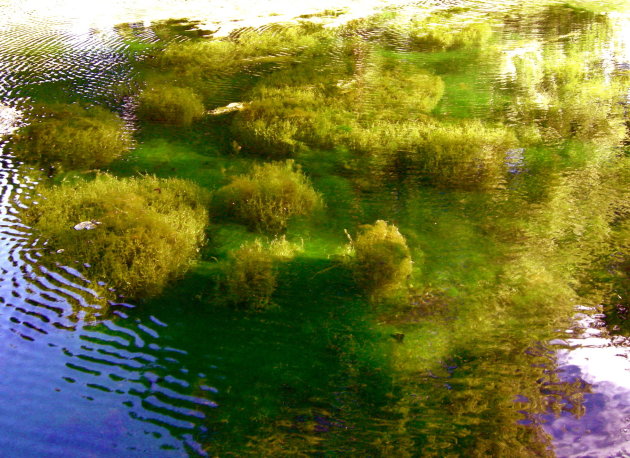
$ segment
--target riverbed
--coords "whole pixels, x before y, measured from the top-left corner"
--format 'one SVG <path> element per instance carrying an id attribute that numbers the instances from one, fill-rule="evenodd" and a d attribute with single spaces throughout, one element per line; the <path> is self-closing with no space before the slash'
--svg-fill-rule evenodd
<path id="1" fill-rule="evenodd" d="M 278 456 L 283 455 L 466 456 L 625 456 L 630 453 L 630 351 L 625 333 L 608 327 L 603 306 L 622 301 L 617 258 L 629 256 L 620 237 L 627 197 L 627 143 L 627 87 L 630 52 L 628 12 L 602 4 L 593 12 L 544 1 L 523 5 L 480 3 L 428 21 L 457 29 L 463 24 L 490 24 L 482 44 L 411 49 L 405 26 L 448 8 L 439 3 L 356 1 L 288 5 L 282 2 L 226 3 L 192 2 L 109 2 L 88 7 L 82 2 L 6 1 L 1 2 L 0 45 L 0 335 L 0 446 L 6 456 Z M 144 64 L 162 41 L 186 42 L 176 29 L 167 38 L 154 21 L 185 17 L 217 40 L 243 29 L 263 34 L 275 21 L 292 28 L 302 19 L 324 24 L 328 31 L 373 14 L 383 18 L 340 35 L 360 37 L 366 44 L 352 52 L 325 55 L 333 72 L 351 55 L 370 88 L 371 76 L 401 60 L 407 71 L 437 75 L 444 81 L 444 96 L 428 114 L 441 123 L 478 122 L 492 134 L 504 126 L 517 132 L 519 143 L 506 148 L 502 165 L 480 186 L 465 186 L 400 150 L 395 155 L 355 156 L 345 134 L 364 126 L 338 123 L 342 148 L 307 145 L 292 153 L 327 204 L 318 220 L 290 224 L 285 234 L 305 251 L 281 268 L 271 310 L 250 313 L 223 305 L 213 276 L 223 258 L 258 235 L 237 222 L 214 215 L 208 244 L 189 273 L 158 297 L 141 301 L 113 295 L 106 306 L 85 262 L 50 263 L 49 242 L 22 221 L 23 211 L 38 204 L 38 186 L 48 186 L 47 169 L 15 156 L 7 144 L 11 133 L 28 123 L 33 104 L 78 102 L 103 106 L 119 114 L 138 144 L 128 157 L 107 167 L 119 177 L 143 174 L 190 179 L 213 192 L 264 159 L 240 151 L 249 145 L 230 136 L 231 119 L 208 117 L 184 129 L 143 122 L 136 117 L 136 84 L 148 71 Z M 414 263 L 412 283 L 394 312 L 360 294 L 341 261 L 347 241 L 377 219 L 395 223 L 408 242 Z M 212 75 L 203 81 L 208 110 L 250 99 L 280 71 L 290 71 L 273 60 L 269 67 L 246 68 L 242 73 Z M 402 113 L 403 103 L 384 104 L 367 96 L 360 104 L 364 118 L 383 120 L 372 111 Z M 562 86 L 563 68 L 577 68 L 586 61 L 594 75 Z M 295 66 L 319 74 L 296 56 Z M 350 77 L 335 85 L 352 88 Z"/>

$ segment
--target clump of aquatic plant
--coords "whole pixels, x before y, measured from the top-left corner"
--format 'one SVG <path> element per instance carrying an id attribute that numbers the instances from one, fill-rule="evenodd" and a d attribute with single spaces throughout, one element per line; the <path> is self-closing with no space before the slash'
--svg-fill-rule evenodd
<path id="1" fill-rule="evenodd" d="M 491 25 L 486 22 L 476 22 L 463 25 L 454 23 L 448 24 L 443 23 L 431 24 L 430 20 L 413 22 L 409 32 L 409 37 L 411 48 L 425 51 L 442 50 L 451 50 L 479 46 L 487 42 L 492 33 Z"/>
<path id="2" fill-rule="evenodd" d="M 290 219 L 299 216 L 308 216 L 323 205 L 321 197 L 313 188 L 308 178 L 291 159 L 284 162 L 274 162 L 254 165 L 251 173 L 234 177 L 231 183 L 219 189 L 215 196 L 215 203 L 221 211 L 253 229 L 270 233 L 278 233 L 285 230 Z"/>
<path id="3" fill-rule="evenodd" d="M 382 119 L 408 119 L 433 110 L 443 96 L 445 87 L 444 83 L 440 77 L 417 69 L 413 71 L 405 71 L 401 66 L 395 65 L 386 65 L 382 68 L 373 68 L 364 75 L 364 81 L 355 81 L 356 89 L 350 93 L 355 102 L 363 105 L 363 109 Z"/>
<path id="4" fill-rule="evenodd" d="M 396 18 L 395 14 L 374 16 L 369 18 L 353 21 L 350 25 L 350 29 L 373 41 L 377 41 L 390 46 L 421 51 L 435 51 L 452 50 L 475 47 L 479 47 L 488 41 L 492 33 L 492 28 L 488 17 L 482 17 L 473 14 L 465 8 L 449 8 L 451 9 L 435 12 L 430 15 L 419 15 L 405 21 Z"/>
<path id="5" fill-rule="evenodd" d="M 40 107 L 34 110 L 29 124 L 16 132 L 12 139 L 12 149 L 17 156 L 24 161 L 56 169 L 77 170 L 104 167 L 130 150 L 133 144 L 130 135 L 126 132 L 123 120 L 115 114 L 97 106 L 86 108 L 76 105 L 56 105 L 54 106 Z"/>
<path id="6" fill-rule="evenodd" d="M 355 239 L 351 241 L 347 248 L 350 255 L 348 261 L 357 282 L 371 297 L 381 297 L 386 296 L 404 287 L 412 271 L 412 264 L 411 255 L 405 239 L 396 226 L 379 219 L 372 225 L 366 225 Z"/>
<path id="7" fill-rule="evenodd" d="M 484 185 L 493 183 L 502 176 L 506 168 L 506 154 L 509 149 L 514 147 L 518 144 L 515 135 L 508 129 L 502 126 L 494 127 L 487 126 L 477 120 L 455 123 L 425 123 L 421 129 L 416 152 L 413 159 L 434 183 L 466 187 Z"/>
<path id="8" fill-rule="evenodd" d="M 201 76 L 205 74 L 230 74 L 258 64 L 270 62 L 282 62 L 290 56 L 308 56 L 319 51 L 328 44 L 332 35 L 331 32 L 318 25 L 303 23 L 296 25 L 281 25 L 269 27 L 262 31 L 251 29 L 241 29 L 224 38 L 170 43 L 156 58 L 157 65 L 163 69 L 187 76 Z"/>
<path id="9" fill-rule="evenodd" d="M 282 88 L 261 88 L 256 98 L 252 101 L 247 109 L 240 112 L 236 115 L 232 127 L 232 132 L 239 143 L 249 151 L 273 157 L 285 157 L 306 147 L 305 141 L 312 128 L 313 118 L 318 108 L 325 104 L 325 99 L 320 90 L 307 87 L 293 87 L 287 86 Z"/>
<path id="10" fill-rule="evenodd" d="M 72 266 L 77 262 L 88 267 L 84 272 L 91 280 L 103 280 L 120 294 L 137 298 L 142 298 L 159 294 L 169 282 L 182 275 L 190 266 L 204 240 L 208 216 L 207 210 L 208 200 L 206 193 L 191 182 L 178 179 L 160 179 L 150 176 L 122 179 L 107 175 L 100 175 L 90 182 L 81 181 L 42 188 L 40 202 L 25 211 L 24 220 L 54 251 L 46 256 L 47 260 Z"/>
<path id="11" fill-rule="evenodd" d="M 488 41 L 492 33 L 492 28 L 488 18 L 473 14 L 465 8 L 449 8 L 451 9 L 436 12 L 428 16 L 424 15 L 401 21 L 396 12 L 390 12 L 352 21 L 343 27 L 344 32 L 357 34 L 368 40 L 382 43 L 399 49 L 403 48 L 422 51 L 434 51 L 451 50 L 481 46 Z"/>
<path id="12" fill-rule="evenodd" d="M 345 145 L 348 149 L 368 159 L 377 167 L 404 157 L 406 163 L 412 164 L 432 184 L 449 187 L 483 187 L 494 184 L 503 176 L 506 169 L 506 152 L 519 144 L 512 130 L 502 126 L 489 126 L 477 120 L 454 122 L 439 122 L 426 118 L 415 122 L 399 122 L 377 121 L 366 128 L 355 123 L 345 132 L 339 134 L 339 144 Z"/>
<path id="13" fill-rule="evenodd" d="M 365 158 L 378 158 L 377 162 L 400 153 L 406 154 L 426 176 L 430 181 L 440 185 L 475 186 L 492 182 L 505 171 L 505 153 L 518 144 L 513 132 L 504 127 L 490 127 L 478 121 L 442 123 L 430 119 L 426 113 L 434 108 L 442 96 L 445 85 L 439 77 L 423 72 L 413 74 L 400 70 L 400 65 L 390 62 L 381 62 L 378 68 L 368 70 L 359 76 L 339 82 L 333 87 L 286 86 L 273 88 L 263 86 L 254 91 L 255 97 L 247 109 L 237 114 L 233 120 L 232 130 L 238 141 L 248 151 L 281 157 L 315 148 L 329 149 L 342 148 Z"/>
<path id="14" fill-rule="evenodd" d="M 137 111 L 138 117 L 142 119 L 166 124 L 183 125 L 189 125 L 196 119 L 200 118 L 204 113 L 204 106 L 201 97 L 189 88 L 172 86 L 163 84 L 151 86 L 142 91 L 138 98 L 139 105 Z"/>
<path id="15" fill-rule="evenodd" d="M 601 80 L 586 81 L 576 86 L 565 86 L 559 99 L 551 103 L 544 121 L 544 126 L 552 129 L 559 135 L 565 138 L 572 137 L 582 141 L 590 141 L 601 144 L 610 145 L 618 145 L 626 135 L 625 116 L 624 109 L 621 103 L 625 96 L 625 89 L 620 85 Z"/>
<path id="16" fill-rule="evenodd" d="M 272 295 L 276 288 L 277 282 L 277 264 L 292 259 L 297 252 L 301 250 L 301 246 L 288 241 L 284 236 L 265 243 L 259 239 L 252 242 L 246 243 L 231 253 L 225 268 L 225 283 L 228 302 L 240 307 L 257 310 L 262 310 L 269 307 Z"/>
<path id="17" fill-rule="evenodd" d="M 394 60 L 376 61 L 369 69 L 343 79 L 325 82 L 320 80 L 315 84 L 305 84 L 296 77 L 295 86 L 285 71 L 284 84 L 277 87 L 270 87 L 262 83 L 253 93 L 253 99 L 248 108 L 235 116 L 231 129 L 240 144 L 249 151 L 274 157 L 283 157 L 312 148 L 330 149 L 339 146 L 346 146 L 352 150 L 354 144 L 361 143 L 361 137 L 369 137 L 368 143 L 372 144 L 373 140 L 371 133 L 377 124 L 391 123 L 391 131 L 398 131 L 398 122 L 425 117 L 437 104 L 444 93 L 444 84 L 440 77 L 421 71 L 411 69 Z M 388 137 L 378 138 L 378 144 L 388 143 L 394 150 L 398 140 Z M 277 83 L 278 78 L 272 78 L 270 82 Z M 299 67 L 293 71 L 299 73 Z"/>

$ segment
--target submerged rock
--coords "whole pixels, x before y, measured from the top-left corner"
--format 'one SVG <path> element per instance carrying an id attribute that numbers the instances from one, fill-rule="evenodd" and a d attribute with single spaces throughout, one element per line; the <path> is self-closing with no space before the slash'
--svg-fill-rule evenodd
<path id="1" fill-rule="evenodd" d="M 217 108 L 208 112 L 211 115 L 220 115 L 237 111 L 245 110 L 246 104 L 242 102 L 234 102 L 222 107 Z"/>
<path id="2" fill-rule="evenodd" d="M 97 226 L 103 223 L 96 221 L 93 220 L 89 221 L 84 221 L 77 224 L 73 227 L 73 228 L 78 231 L 83 230 L 91 230 L 97 228 Z"/>

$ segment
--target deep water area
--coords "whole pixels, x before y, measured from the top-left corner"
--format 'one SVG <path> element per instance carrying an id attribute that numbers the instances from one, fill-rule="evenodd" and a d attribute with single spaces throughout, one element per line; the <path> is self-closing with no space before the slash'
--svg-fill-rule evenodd
<path id="1" fill-rule="evenodd" d="M 358 2 L 303 7 L 303 11 L 248 9 L 243 1 L 230 11 L 212 2 L 164 2 L 163 12 L 149 2 L 86 11 L 59 0 L 56 13 L 32 2 L 0 2 L 0 126 L 0 456 L 41 457 L 225 456 L 522 457 L 622 457 L 630 455 L 630 155 L 630 11 L 623 2 L 590 0 L 502 2 Z"/>

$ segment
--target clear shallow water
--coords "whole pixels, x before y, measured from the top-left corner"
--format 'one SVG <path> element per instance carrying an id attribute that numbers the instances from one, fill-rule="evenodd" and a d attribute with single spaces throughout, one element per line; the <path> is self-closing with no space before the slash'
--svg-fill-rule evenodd
<path id="1" fill-rule="evenodd" d="M 306 343 L 317 338 L 322 315 L 303 315 L 299 326 L 280 313 L 242 319 L 225 312 L 199 308 L 198 304 L 178 296 L 177 291 L 164 297 L 159 308 L 143 309 L 124 304 L 113 306 L 114 318 L 100 320 L 98 307 L 87 283 L 72 269 L 47 270 L 37 263 L 43 241 L 33 241 L 29 229 L 19 223 L 18 208 L 36 199 L 28 171 L 4 152 L 0 172 L 2 182 L 0 255 L 2 274 L 0 281 L 0 315 L 1 425 L 0 444 L 7 455 L 34 456 L 177 456 L 199 453 L 211 441 L 244 441 L 257 416 L 273 410 L 274 398 L 291 405 L 291 398 L 323 397 L 322 393 L 336 388 L 339 399 L 352 396 L 344 383 L 337 380 L 324 349 Z M 7 3 L 0 5 L 15 14 L 3 27 L 0 36 L 0 101 L 4 106 L 0 123 L 6 131 L 19 122 L 19 111 L 30 103 L 28 97 L 83 98 L 121 109 L 114 89 L 129 79 L 133 68 L 126 54 L 128 44 L 106 26 L 95 30 L 89 14 L 73 20 L 60 13 L 49 16 L 27 3 L 18 5 Z M 592 385 L 592 393 L 584 394 L 586 414 L 579 419 L 566 411 L 558 418 L 548 416 L 546 430 L 554 435 L 558 456 L 622 456 L 627 451 L 628 387 L 619 377 L 628 376 L 627 344 L 602 336 L 595 347 L 603 350 L 594 359 L 614 348 L 610 361 L 619 369 L 608 376 L 581 357 L 579 351 L 559 350 L 559 373 L 571 381 L 579 378 Z M 401 200 L 407 190 L 398 187 L 371 195 L 376 218 L 380 207 L 392 204 L 393 213 L 403 217 L 411 211 Z M 478 266 L 465 251 L 467 234 L 463 231 L 439 250 L 465 271 L 467 262 Z M 488 100 L 463 101 L 454 96 L 444 101 L 442 111 L 488 116 Z M 445 226 L 457 199 L 438 193 L 428 193 L 422 197 L 432 199 L 435 222 Z M 315 422 L 315 430 L 344 430 L 348 428 L 327 415 L 305 414 L 304 420 L 294 416 L 298 431 L 301 422 Z M 506 79 L 505 72 L 497 72 L 490 68 L 476 86 Z M 427 424 L 418 428 L 429 437 L 447 426 Z M 440 407 L 427 403 L 418 409 L 429 417 Z M 139 8 L 118 17 L 142 18 L 146 10 Z M 592 341 L 575 339 L 567 343 L 587 348 Z M 435 387 L 436 397 L 449 395 L 447 389 L 441 388 Z M 449 383 L 449 370 L 434 378 Z M 318 266 L 305 266 L 304 273 L 318 273 Z M 452 81 L 466 89 L 468 80 Z M 469 363 L 463 358 L 459 364 L 463 372 Z M 242 415 L 244 409 L 260 409 Z M 356 325 L 350 317 L 345 326 Z M 155 40 L 148 31 L 146 41 Z M 59 91 L 50 89 L 57 82 Z"/>

